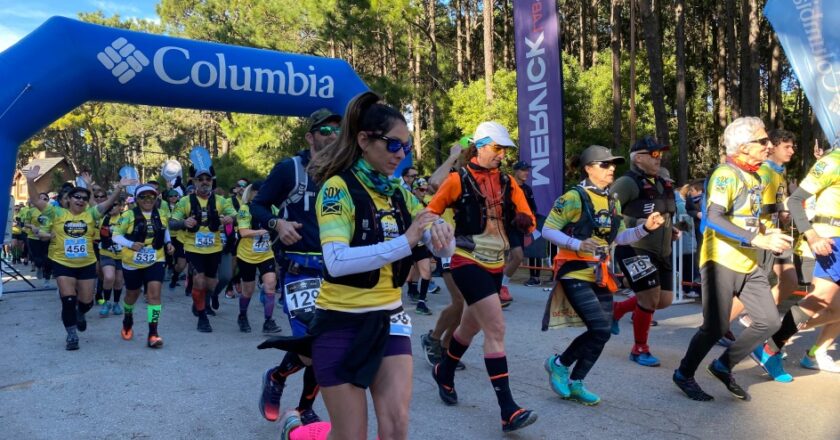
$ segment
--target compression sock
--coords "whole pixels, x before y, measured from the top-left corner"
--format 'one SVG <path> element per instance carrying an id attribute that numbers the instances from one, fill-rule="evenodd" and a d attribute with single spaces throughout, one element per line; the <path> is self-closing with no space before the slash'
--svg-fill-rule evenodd
<path id="1" fill-rule="evenodd" d="M 427 297 L 428 290 L 430 282 L 430 279 L 421 279 L 419 285 L 420 286 L 419 291 L 419 297 L 418 297 L 420 301 L 425 301 Z"/>
<path id="2" fill-rule="evenodd" d="M 410 297 L 416 297 L 419 295 L 418 288 L 418 284 L 419 283 L 410 281 L 406 283 L 408 287 L 407 292 Z"/>
<path id="3" fill-rule="evenodd" d="M 106 301 L 103 297 L 103 288 L 101 280 L 97 279 L 96 283 L 95 298 L 97 304 L 101 305 Z"/>
<path id="4" fill-rule="evenodd" d="M 304 410 L 311 409 L 319 391 L 319 387 L 315 377 L 313 366 L 309 366 L 305 368 L 304 375 L 303 386 L 297 410 L 299 411 Z"/>
<path id="5" fill-rule="evenodd" d="M 83 316 L 92 308 L 94 303 L 93 302 L 87 303 L 77 302 L 77 305 L 79 313 Z"/>
<path id="6" fill-rule="evenodd" d="M 114 289 L 103 289 L 103 296 L 104 302 L 109 302 L 111 299 L 113 292 Z"/>
<path id="7" fill-rule="evenodd" d="M 769 349 L 774 353 L 778 353 L 784 347 L 788 340 L 798 332 L 801 325 L 805 324 L 810 318 L 798 305 L 793 305 L 783 317 L 781 327 L 772 337 L 767 344 Z"/>
<path id="8" fill-rule="evenodd" d="M 75 328 L 77 324 L 77 297 L 73 296 L 69 296 L 65 297 L 61 297 L 62 310 L 61 313 L 62 321 L 65 327 L 68 328 L 72 327 Z"/>
<path id="9" fill-rule="evenodd" d="M 158 326 L 161 310 L 161 305 L 153 305 L 149 304 L 147 307 L 147 317 L 149 328 L 149 336 L 155 335 L 156 337 L 158 334 Z"/>
<path id="10" fill-rule="evenodd" d="M 634 296 L 630 298 L 623 301 L 613 303 L 613 320 L 618 321 L 626 314 L 636 309 L 637 302 L 637 298 L 638 297 Z"/>
<path id="11" fill-rule="evenodd" d="M 113 299 L 114 303 L 119 303 L 122 292 L 122 288 L 116 289 L 118 288 L 115 288 L 111 291 L 113 291 Z"/>
<path id="12" fill-rule="evenodd" d="M 509 376 L 506 358 L 504 351 L 497 353 L 491 353 L 485 354 L 484 360 L 488 375 L 495 391 L 501 412 L 501 417 L 503 421 L 508 421 L 512 414 L 518 410 L 519 408 L 512 396 L 509 384 Z"/>
<path id="13" fill-rule="evenodd" d="M 251 298 L 249 297 L 245 297 L 245 295 L 240 295 L 239 300 L 239 311 L 240 315 L 246 315 L 250 302 Z"/>
<path id="14" fill-rule="evenodd" d="M 204 289 L 192 288 L 192 294 L 193 304 L 196 310 L 200 313 L 205 311 L 205 299 L 206 293 Z"/>
<path id="15" fill-rule="evenodd" d="M 263 291 L 265 292 L 264 315 L 265 319 L 271 319 L 273 315 L 273 312 L 275 304 L 275 292 L 267 292 Z"/>
<path id="16" fill-rule="evenodd" d="M 287 377 L 304 368 L 305 366 L 296 353 L 287 352 L 283 359 L 277 368 L 275 368 L 272 374 L 272 379 L 278 383 L 284 383 Z"/>
<path id="17" fill-rule="evenodd" d="M 649 348 L 647 344 L 649 335 L 650 328 L 654 312 L 644 308 L 637 303 L 633 315 L 633 326 L 635 343 L 632 350 L 632 354 L 640 354 L 645 352 L 649 352 Z"/>
<path id="18" fill-rule="evenodd" d="M 818 352 L 820 351 L 820 347 L 819 346 L 815 344 L 809 350 L 807 354 L 807 355 L 811 357 L 815 357 Z"/>
<path id="19" fill-rule="evenodd" d="M 462 356 L 467 350 L 469 346 L 462 343 L 457 337 L 453 335 L 449 346 L 438 367 L 437 374 L 438 379 L 445 385 L 452 387 L 454 384 L 454 375 L 455 369 Z"/>
<path id="20" fill-rule="evenodd" d="M 134 304 L 124 304 L 123 329 L 128 330 L 133 327 L 133 316 Z"/>

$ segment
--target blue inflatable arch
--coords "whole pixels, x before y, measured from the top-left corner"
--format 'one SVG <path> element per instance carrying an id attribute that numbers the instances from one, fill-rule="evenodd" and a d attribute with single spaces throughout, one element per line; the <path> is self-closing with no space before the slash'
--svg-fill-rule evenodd
<path id="1" fill-rule="evenodd" d="M 0 54 L 0 182 L 10 189 L 19 145 L 50 123 L 87 101 L 98 101 L 274 115 L 307 116 L 322 106 L 341 114 L 352 97 L 368 88 L 346 61 L 190 40 L 112 28 L 54 16 L 23 39 Z M 6 225 L 10 193 L 5 189 L 0 195 L 0 225 Z"/>

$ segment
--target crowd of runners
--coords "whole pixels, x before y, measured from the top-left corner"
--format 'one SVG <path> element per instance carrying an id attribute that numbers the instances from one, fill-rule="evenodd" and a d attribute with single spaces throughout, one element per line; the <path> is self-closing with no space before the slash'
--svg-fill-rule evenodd
<path id="1" fill-rule="evenodd" d="M 121 338 L 134 339 L 134 314 L 142 293 L 146 307 L 147 347 L 163 348 L 161 290 L 168 277 L 170 289 L 184 283 L 199 332 L 213 332 L 210 320 L 222 294 L 239 302 L 238 330 L 252 332 L 249 303 L 256 293 L 263 308 L 262 333 L 279 334 L 273 308 L 281 306 L 293 334 L 268 338 L 259 348 L 280 348 L 286 353 L 263 374 L 259 410 L 268 421 L 282 420 L 284 438 L 366 438 L 368 389 L 373 401 L 379 438 L 407 438 L 412 390 L 412 337 L 418 338 L 444 405 L 457 405 L 456 372 L 465 368 L 460 360 L 480 331 L 488 380 L 497 397 L 502 431 L 515 431 L 536 422 L 537 414 L 513 398 L 506 354 L 504 309 L 514 303 L 507 286 L 523 261 L 530 267 L 527 287 L 549 281 L 538 269 L 545 257 L 551 257 L 549 310 L 557 300 L 569 305 L 584 329 L 563 352 L 548 355 L 544 363 L 550 388 L 562 398 L 593 406 L 602 400 L 584 381 L 622 318 L 631 313 L 634 342 L 628 360 L 643 367 L 659 367 L 649 335 L 655 313 L 673 302 L 672 243 L 679 240 L 685 260 L 687 286 L 698 285 L 704 319 L 671 379 L 691 400 L 712 400 L 693 377 L 715 343 L 728 348 L 705 368 L 735 397 L 749 401 L 749 393 L 737 384 L 731 370 L 751 355 L 776 382 L 794 380 L 784 367 L 785 345 L 799 330 L 822 326 L 816 345 L 803 351 L 802 367 L 837 373 L 840 368 L 827 352 L 840 330 L 840 149 L 814 152 L 818 161 L 796 187 L 784 171 L 795 152 L 795 137 L 785 130 L 766 130 L 760 118 L 736 118 L 723 132 L 727 159 L 707 177 L 678 188 L 661 163 L 668 147 L 647 136 L 630 147 L 628 172 L 616 177 L 616 167 L 628 160 L 599 145 L 589 146 L 569 164 L 581 177 L 542 214 L 527 183 L 530 164 L 518 160 L 511 175 L 501 170 L 515 145 L 506 128 L 496 122 L 481 122 L 471 136 L 452 146 L 449 156 L 433 174 L 422 178 L 412 166 L 391 177 L 413 146 L 404 116 L 370 91 L 353 98 L 342 116 L 322 108 L 308 118 L 304 150 L 276 164 L 264 181 L 239 180 L 229 193 L 218 188 L 212 165 L 192 163 L 185 182 L 124 179 L 111 185 L 99 185 L 87 174 L 49 194 L 35 191 L 38 166 L 23 171 L 29 185 L 29 203 L 16 207 L 12 241 L 3 251 L 9 261 L 31 266 L 37 277 L 58 287 L 67 351 L 80 349 L 78 333 L 87 330 L 87 314 L 98 305 L 98 316 L 122 315 Z M 287 380 L 300 371 L 303 385 L 298 404 L 284 413 L 280 404 Z M 430 309 L 427 294 L 442 291 L 431 280 L 438 272 L 452 300 L 444 310 Z M 425 332 L 412 329 L 412 314 L 437 315 L 436 327 Z M 805 297 L 780 313 L 779 307 L 802 284 L 809 286 Z M 319 393 L 330 416 L 326 423 L 312 409 Z M 627 300 L 613 301 L 618 290 L 633 291 Z"/>

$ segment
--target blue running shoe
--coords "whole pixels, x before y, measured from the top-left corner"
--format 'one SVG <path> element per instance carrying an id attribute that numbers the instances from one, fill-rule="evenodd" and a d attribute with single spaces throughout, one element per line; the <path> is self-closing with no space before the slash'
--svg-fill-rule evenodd
<path id="1" fill-rule="evenodd" d="M 598 404 L 601 400 L 599 396 L 587 390 L 581 380 L 576 380 L 571 382 L 570 387 L 570 395 L 569 400 L 572 400 L 587 406 L 593 406 Z"/>
<path id="2" fill-rule="evenodd" d="M 302 425 L 302 422 L 299 413 L 295 410 L 291 410 L 286 412 L 280 422 L 282 427 L 281 434 L 281 440 L 290 440 L 291 432 Z"/>
<path id="3" fill-rule="evenodd" d="M 618 335 L 620 334 L 620 330 L 619 321 L 613 319 L 611 322 L 611 328 L 610 330 L 612 335 Z"/>
<path id="4" fill-rule="evenodd" d="M 831 356 L 826 353 L 817 352 L 815 356 L 809 356 L 807 352 L 806 353 L 799 364 L 804 368 L 835 373 L 840 373 L 840 366 L 837 365 Z"/>
<path id="5" fill-rule="evenodd" d="M 569 382 L 569 368 L 556 361 L 559 355 L 553 355 L 546 360 L 544 365 L 545 369 L 549 374 L 549 381 L 552 390 L 563 398 L 569 398 L 571 393 L 568 382 Z"/>
<path id="6" fill-rule="evenodd" d="M 650 353 L 646 352 L 638 354 L 634 354 L 631 352 L 630 356 L 630 360 L 642 366 L 651 367 L 657 367 L 661 365 L 659 359 L 654 356 Z"/>
<path id="7" fill-rule="evenodd" d="M 780 353 L 773 355 L 768 354 L 764 349 L 764 345 L 762 344 L 757 347 L 750 355 L 768 374 L 774 381 L 785 383 L 793 382 L 793 377 L 784 370 L 782 357 Z"/>

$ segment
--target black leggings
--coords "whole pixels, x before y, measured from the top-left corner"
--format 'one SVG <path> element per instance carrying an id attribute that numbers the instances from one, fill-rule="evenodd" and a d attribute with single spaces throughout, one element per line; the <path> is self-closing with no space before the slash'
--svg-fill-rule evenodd
<path id="1" fill-rule="evenodd" d="M 571 380 L 583 380 L 598 359 L 610 335 L 612 312 L 612 294 L 608 289 L 599 287 L 591 282 L 569 279 L 561 279 L 560 282 L 567 298 L 572 307 L 587 327 L 586 331 L 573 340 L 567 349 L 560 355 L 560 360 L 566 367 L 575 364 L 570 376 Z"/>

